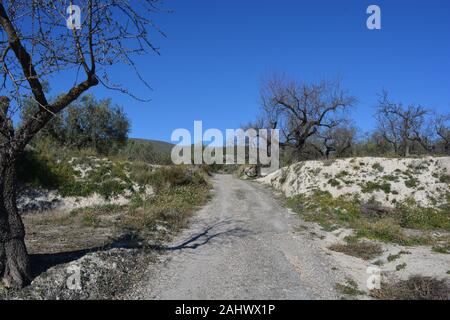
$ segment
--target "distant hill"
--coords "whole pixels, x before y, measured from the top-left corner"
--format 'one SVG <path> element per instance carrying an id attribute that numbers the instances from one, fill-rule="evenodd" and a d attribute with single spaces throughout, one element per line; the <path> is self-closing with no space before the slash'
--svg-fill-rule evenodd
<path id="1" fill-rule="evenodd" d="M 155 153 L 166 154 L 170 155 L 172 149 L 174 145 L 174 144 L 162 141 L 145 139 L 133 138 L 129 138 L 129 140 L 134 141 L 137 143 L 147 144 L 151 145 Z"/>
<path id="2" fill-rule="evenodd" d="M 123 154 L 126 155 L 129 160 L 135 160 L 148 162 L 154 164 L 158 164 L 163 165 L 172 164 L 171 157 L 171 151 L 174 145 L 170 143 L 162 141 L 142 139 L 129 138 L 128 142 L 122 151 Z"/>

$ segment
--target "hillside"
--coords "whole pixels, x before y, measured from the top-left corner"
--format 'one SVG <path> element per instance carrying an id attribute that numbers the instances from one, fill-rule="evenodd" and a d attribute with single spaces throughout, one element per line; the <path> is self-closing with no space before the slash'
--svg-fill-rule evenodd
<path id="1" fill-rule="evenodd" d="M 300 162 L 281 169 L 260 179 L 263 184 L 270 185 L 281 191 L 288 197 L 299 195 L 311 195 L 318 190 L 329 193 L 334 197 L 344 196 L 350 198 L 357 198 L 363 202 L 378 202 L 384 206 L 393 207 L 405 201 L 413 201 L 423 207 L 438 207 L 446 203 L 449 192 L 450 178 L 450 157 L 402 158 L 404 159 L 389 158 L 361 157 L 363 158 L 342 159 L 325 161 L 310 161 Z"/>
<path id="2" fill-rule="evenodd" d="M 170 143 L 163 141 L 147 139 L 133 138 L 129 138 L 130 141 L 134 141 L 137 143 L 147 144 L 151 146 L 154 151 L 154 152 L 167 155 L 171 156 L 170 155 L 171 151 L 174 145 Z"/>

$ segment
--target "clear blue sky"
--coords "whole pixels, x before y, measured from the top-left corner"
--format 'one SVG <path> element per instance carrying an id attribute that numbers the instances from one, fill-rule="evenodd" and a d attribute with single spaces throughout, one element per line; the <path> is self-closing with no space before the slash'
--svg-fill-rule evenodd
<path id="1" fill-rule="evenodd" d="M 387 1 L 335 0 L 166 0 L 165 7 L 175 12 L 156 16 L 155 20 L 166 34 L 168 38 L 155 37 L 154 43 L 161 48 L 161 56 L 149 55 L 138 59 L 137 63 L 155 91 L 150 92 L 128 71 L 118 65 L 112 69 L 112 80 L 126 84 L 135 94 L 153 99 L 147 104 L 102 88 L 94 88 L 93 93 L 100 97 L 111 96 L 116 103 L 123 105 L 132 122 L 131 136 L 169 141 L 173 130 L 180 127 L 193 130 L 193 120 L 203 120 L 205 128 L 236 128 L 254 118 L 258 110 L 258 94 L 261 78 L 272 72 L 285 72 L 306 81 L 341 77 L 345 87 L 360 100 L 352 115 L 363 132 L 374 127 L 372 116 L 378 92 L 385 87 L 393 98 L 408 103 L 419 103 L 441 111 L 450 111 L 450 0 L 391 0 Z M 382 14 L 382 31 L 369 31 L 366 27 L 366 8 L 371 4 L 380 5 Z M 62 89 L 63 81 L 53 90 Z"/>

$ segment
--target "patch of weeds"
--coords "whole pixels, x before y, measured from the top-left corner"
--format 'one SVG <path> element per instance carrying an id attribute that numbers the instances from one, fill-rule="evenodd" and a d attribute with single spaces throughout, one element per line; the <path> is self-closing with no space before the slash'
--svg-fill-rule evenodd
<path id="1" fill-rule="evenodd" d="M 387 243 L 396 243 L 402 245 L 408 246 L 421 245 L 429 244 L 429 239 L 420 237 L 410 237 L 406 235 L 402 229 L 394 219 L 390 218 L 383 218 L 378 220 L 372 221 L 362 221 L 359 227 L 356 231 L 356 236 L 360 238 L 366 238 L 370 239 L 377 240 Z"/>
<path id="2" fill-rule="evenodd" d="M 399 271 L 405 269 L 407 265 L 406 263 L 403 263 L 396 266 L 396 271 Z"/>
<path id="3" fill-rule="evenodd" d="M 322 169 L 323 168 L 316 168 L 314 169 L 310 169 L 309 168 L 308 173 L 313 176 L 317 176 L 321 173 Z"/>
<path id="4" fill-rule="evenodd" d="M 338 179 L 340 179 L 349 175 L 349 173 L 345 170 L 340 171 L 338 174 L 337 173 L 335 177 Z"/>
<path id="5" fill-rule="evenodd" d="M 411 254 L 411 252 L 402 250 L 400 251 L 396 254 L 391 254 L 387 257 L 387 261 L 390 262 L 394 261 L 400 258 L 401 255 Z"/>
<path id="6" fill-rule="evenodd" d="M 397 204 L 395 213 L 399 222 L 402 227 L 424 230 L 433 230 L 440 229 L 450 231 L 450 215 L 443 210 L 437 208 L 423 207 L 419 206 L 417 202 L 414 199 L 410 198 L 402 202 Z"/>
<path id="7" fill-rule="evenodd" d="M 130 166 L 130 179 L 140 185 L 150 185 L 152 181 L 152 179 L 153 173 L 155 169 L 151 166 L 148 164 L 144 162 L 132 162 Z"/>
<path id="8" fill-rule="evenodd" d="M 418 183 L 419 183 L 418 179 L 417 179 L 413 177 L 409 177 L 408 179 L 404 181 L 405 186 L 409 188 L 413 188 L 417 187 Z"/>
<path id="9" fill-rule="evenodd" d="M 345 284 L 336 284 L 336 288 L 340 293 L 345 295 L 352 296 L 364 295 L 364 292 L 358 289 L 358 286 L 356 282 L 352 279 L 347 278 Z"/>
<path id="10" fill-rule="evenodd" d="M 432 251 L 437 253 L 446 254 L 450 254 L 450 243 L 442 245 L 435 245 L 432 247 Z"/>
<path id="11" fill-rule="evenodd" d="M 346 254 L 352 256 L 360 258 L 364 260 L 370 260 L 375 258 L 381 255 L 383 251 L 381 246 L 379 244 L 375 244 L 367 241 L 363 241 L 359 242 L 350 242 L 346 244 L 335 244 L 331 245 L 328 249 Z"/>
<path id="12" fill-rule="evenodd" d="M 399 254 L 391 254 L 387 257 L 387 261 L 390 262 L 394 261 L 400 258 L 401 255 Z"/>
<path id="13" fill-rule="evenodd" d="M 328 191 L 315 190 L 312 195 L 298 195 L 287 199 L 286 205 L 299 214 L 307 221 L 317 222 L 325 231 L 331 231 L 341 227 L 350 228 L 355 230 L 354 238 L 359 239 L 364 238 L 381 241 L 387 243 L 395 243 L 406 246 L 423 245 L 428 245 L 432 244 L 436 241 L 427 236 L 412 236 L 405 233 L 402 227 L 405 226 L 412 227 L 412 218 L 408 218 L 409 223 L 405 223 L 406 219 L 401 219 L 402 216 L 394 209 L 386 215 L 380 215 L 368 216 L 362 213 L 363 204 L 358 197 L 351 198 L 342 196 L 335 198 Z M 428 222 L 428 226 L 434 226 L 438 220 L 441 224 L 443 220 L 426 217 L 423 219 L 431 219 L 434 223 Z"/>
<path id="14" fill-rule="evenodd" d="M 380 289 L 371 290 L 370 295 L 375 298 L 385 300 L 450 300 L 450 285 L 448 281 L 436 279 L 436 278 L 420 276 L 413 276 L 406 280 L 402 280 L 390 283 L 382 283 Z"/>
<path id="15" fill-rule="evenodd" d="M 94 213 L 84 213 L 81 217 L 81 223 L 83 226 L 96 228 L 97 227 L 100 225 L 100 220 L 98 216 Z"/>
<path id="16" fill-rule="evenodd" d="M 163 223 L 166 227 L 172 231 L 176 231 L 182 228 L 186 225 L 188 219 L 197 207 L 204 204 L 209 198 L 209 185 L 200 185 L 190 184 L 173 187 L 159 191 L 152 197 L 146 200 L 139 206 L 134 208 L 127 213 L 123 222 L 125 226 L 133 230 L 142 231 L 155 231 L 159 223 Z"/>
<path id="17" fill-rule="evenodd" d="M 444 183 L 450 184 L 450 175 L 447 175 L 445 174 L 439 177 L 439 182 Z"/>
<path id="18" fill-rule="evenodd" d="M 315 190 L 312 196 L 298 195 L 287 200 L 286 204 L 295 211 L 302 214 L 307 221 L 313 221 L 318 223 L 326 230 L 334 230 L 337 224 L 338 225 L 344 224 L 350 220 L 353 220 L 360 216 L 358 201 L 354 203 L 343 198 L 333 198 L 329 192 L 325 191 Z M 301 210 L 296 209 L 301 207 Z"/>
<path id="19" fill-rule="evenodd" d="M 384 263 L 380 258 L 378 261 L 377 259 L 374 263 L 373 261 L 373 265 L 380 266 L 384 265 Z"/>
<path id="20" fill-rule="evenodd" d="M 149 178 L 149 184 L 153 186 L 158 191 L 175 187 L 179 186 L 192 185 L 202 185 L 204 186 L 208 184 L 205 177 L 200 171 L 190 170 L 189 168 L 179 165 L 181 166 L 177 166 L 165 167 L 159 168 L 153 171 Z"/>
<path id="21" fill-rule="evenodd" d="M 398 182 L 399 181 L 399 177 L 394 175 L 384 175 L 382 178 L 382 180 L 394 182 Z"/>
<path id="22" fill-rule="evenodd" d="M 329 179 L 328 182 L 328 184 L 332 186 L 333 187 L 339 187 L 341 185 L 340 181 L 339 181 L 336 179 Z"/>
<path id="23" fill-rule="evenodd" d="M 370 193 L 381 190 L 388 194 L 391 192 L 391 184 L 387 182 L 385 182 L 379 183 L 371 181 L 367 181 L 366 183 L 361 186 L 361 191 L 364 193 Z"/>
<path id="24" fill-rule="evenodd" d="M 378 163 L 374 163 L 372 166 L 373 169 L 378 171 L 379 172 L 383 172 L 384 170 L 384 168 L 380 163 L 376 162 Z"/>
<path id="25" fill-rule="evenodd" d="M 111 204 L 107 204 L 105 205 L 101 205 L 76 209 L 71 211 L 69 215 L 76 215 L 91 214 L 104 215 L 108 215 L 120 212 L 121 211 L 126 210 L 126 206 L 122 205 Z"/>
<path id="26" fill-rule="evenodd" d="M 281 169 L 281 175 L 279 181 L 280 184 L 284 184 L 282 183 L 286 182 L 288 174 L 287 170 Z"/>

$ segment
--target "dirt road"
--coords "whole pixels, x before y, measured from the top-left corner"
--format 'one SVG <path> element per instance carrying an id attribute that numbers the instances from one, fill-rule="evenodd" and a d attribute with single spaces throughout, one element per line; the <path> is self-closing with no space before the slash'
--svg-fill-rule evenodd
<path id="1" fill-rule="evenodd" d="M 214 195 L 209 204 L 200 210 L 192 220 L 189 228 L 185 230 L 169 245 L 160 257 L 161 263 L 150 266 L 144 281 L 132 292 L 132 298 L 143 299 L 334 299 L 339 298 L 334 286 L 343 279 L 334 269 L 330 258 L 316 246 L 310 237 L 295 231 L 300 221 L 273 198 L 271 191 L 255 182 L 239 180 L 230 175 L 218 175 L 213 178 Z"/>

